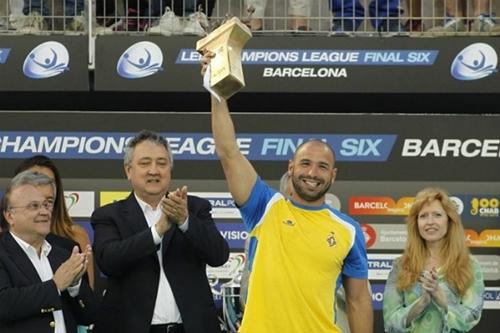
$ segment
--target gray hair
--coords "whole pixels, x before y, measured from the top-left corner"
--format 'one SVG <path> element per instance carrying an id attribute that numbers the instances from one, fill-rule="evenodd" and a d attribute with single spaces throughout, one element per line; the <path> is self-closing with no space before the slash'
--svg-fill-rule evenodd
<path id="1" fill-rule="evenodd" d="M 128 141 L 127 145 L 124 149 L 124 164 L 126 165 L 130 164 L 132 160 L 132 156 L 135 148 L 138 144 L 145 141 L 149 141 L 157 145 L 163 146 L 167 151 L 170 168 L 173 168 L 173 155 L 168 141 L 163 137 L 157 133 L 153 131 L 149 130 L 142 130 Z"/>
<path id="2" fill-rule="evenodd" d="M 4 196 L 1 203 L 2 216 L 0 219 L 0 229 L 8 229 L 8 223 L 4 220 L 3 212 L 8 211 L 10 207 L 10 203 L 9 201 L 12 191 L 21 186 L 25 185 L 40 186 L 44 186 L 49 185 L 53 188 L 54 198 L 56 194 L 56 186 L 54 180 L 42 173 L 34 171 L 26 170 L 16 175 L 11 181 L 8 187 L 5 192 Z"/>

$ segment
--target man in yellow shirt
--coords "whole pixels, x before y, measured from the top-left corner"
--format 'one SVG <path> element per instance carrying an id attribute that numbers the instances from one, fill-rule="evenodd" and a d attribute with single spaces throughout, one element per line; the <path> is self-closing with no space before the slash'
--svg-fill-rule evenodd
<path id="1" fill-rule="evenodd" d="M 359 224 L 347 216 L 325 204 L 325 195 L 334 181 L 336 174 L 334 150 L 327 144 L 318 140 L 307 141 L 298 147 L 293 158 L 288 165 L 288 174 L 291 180 L 290 198 L 285 197 L 262 181 L 251 164 L 240 151 L 236 141 L 234 126 L 225 100 L 219 102 L 212 97 L 212 129 L 217 151 L 232 195 L 241 212 L 243 220 L 252 237 L 249 250 L 250 274 L 248 296 L 240 333 L 269 333 L 273 332 L 302 333 L 306 332 L 325 333 L 336 333 L 341 332 L 336 323 L 335 312 L 335 289 L 342 283 L 345 289 L 349 323 L 352 333 L 373 333 L 373 313 L 371 299 L 367 286 L 367 261 L 364 237 Z M 202 60 L 204 71 L 212 58 L 212 54 L 206 54 Z"/>

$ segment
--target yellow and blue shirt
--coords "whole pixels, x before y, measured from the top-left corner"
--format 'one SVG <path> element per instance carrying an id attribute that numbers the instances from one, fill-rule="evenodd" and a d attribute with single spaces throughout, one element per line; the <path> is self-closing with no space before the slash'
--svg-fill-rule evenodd
<path id="1" fill-rule="evenodd" d="M 258 177 L 249 199 L 240 209 L 243 220 L 252 237 L 249 252 L 249 261 L 250 275 L 248 295 L 240 333 L 269 333 L 274 332 L 301 333 L 308 332 L 335 333 L 340 331 L 335 322 L 335 292 L 342 275 L 366 280 L 368 271 L 364 236 L 359 224 L 352 219 L 327 205 L 316 207 L 304 206 L 293 202 L 271 188 Z"/>

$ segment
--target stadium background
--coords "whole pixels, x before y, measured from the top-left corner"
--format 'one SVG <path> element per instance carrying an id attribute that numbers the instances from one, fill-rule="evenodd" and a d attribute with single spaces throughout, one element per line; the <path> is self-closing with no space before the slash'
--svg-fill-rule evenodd
<path id="1" fill-rule="evenodd" d="M 303 139 L 318 137 L 327 139 L 337 149 L 339 174 L 330 192 L 339 199 L 342 211 L 351 215 L 361 223 L 366 233 L 377 333 L 383 332 L 381 313 L 381 293 L 393 259 L 401 252 L 405 239 L 404 218 L 413 195 L 423 186 L 444 186 L 462 205 L 462 217 L 469 246 L 482 265 L 487 287 L 483 319 L 473 332 L 499 332 L 500 286 L 500 130 L 499 103 L 500 81 L 498 72 L 477 80 L 457 81 L 450 73 L 454 62 L 467 47 L 478 43 L 487 44 L 498 53 L 500 46 L 498 37 L 472 36 L 424 38 L 404 37 L 387 38 L 370 32 L 355 38 L 328 36 L 328 21 L 313 23 L 314 33 L 296 36 L 282 31 L 256 36 L 245 46 L 249 59 L 244 66 L 247 87 L 229 101 L 243 147 L 263 178 L 277 187 L 293 147 Z M 216 291 L 237 276 L 244 262 L 243 246 L 246 235 L 230 197 L 211 143 L 208 94 L 202 90 L 198 63 L 193 50 L 197 37 L 168 37 L 133 35 L 98 36 L 95 40 L 89 36 L 56 34 L 33 36 L 0 33 L 0 140 L 0 193 L 5 187 L 21 159 L 36 153 L 42 153 L 54 158 L 63 175 L 67 201 L 73 218 L 92 232 L 88 222 L 94 208 L 127 195 L 129 188 L 124 176 L 120 144 L 138 130 L 148 128 L 163 133 L 174 143 L 175 161 L 172 187 L 187 185 L 191 191 L 209 199 L 214 207 L 214 216 L 221 232 L 230 244 L 233 253 L 230 261 L 222 268 L 207 271 Z M 124 79 L 116 73 L 116 63 L 127 48 L 141 41 L 151 41 L 161 49 L 164 59 L 161 72 L 138 80 Z M 69 69 L 61 75 L 41 80 L 28 79 L 21 70 L 28 54 L 41 43 L 56 41 L 67 47 L 70 59 Z M 314 63 L 273 60 L 273 54 L 285 56 L 294 52 L 309 59 L 312 52 L 358 54 L 368 51 L 388 58 L 370 63 L 324 60 Z M 266 67 L 276 74 L 281 68 L 297 68 L 301 75 L 289 77 L 265 76 Z M 345 70 L 345 76 L 313 77 L 308 74 L 319 69 Z M 314 9 L 314 15 L 324 19 L 325 3 Z M 228 12 L 227 1 L 219 1 L 218 13 Z M 405 55 L 415 52 L 420 62 L 412 64 Z M 267 60 L 259 63 L 253 58 L 260 49 Z M 394 57 L 403 57 L 403 61 L 394 61 Z M 268 14 L 282 16 L 281 11 Z M 229 8 L 236 13 L 241 9 Z"/>

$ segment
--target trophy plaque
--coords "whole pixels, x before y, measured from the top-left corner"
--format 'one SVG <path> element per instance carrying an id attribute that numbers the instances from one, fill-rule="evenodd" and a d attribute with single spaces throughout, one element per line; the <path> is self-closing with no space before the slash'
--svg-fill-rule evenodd
<path id="1" fill-rule="evenodd" d="M 233 95 L 245 86 L 244 78 L 241 61 L 241 53 L 242 49 L 246 43 L 252 36 L 250 29 L 240 21 L 237 17 L 233 17 L 213 31 L 207 36 L 202 39 L 197 41 L 196 46 L 197 51 L 201 53 L 206 50 L 213 52 L 216 56 L 211 60 L 210 83 L 211 89 L 221 97 L 227 100 Z"/>

